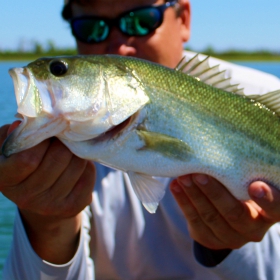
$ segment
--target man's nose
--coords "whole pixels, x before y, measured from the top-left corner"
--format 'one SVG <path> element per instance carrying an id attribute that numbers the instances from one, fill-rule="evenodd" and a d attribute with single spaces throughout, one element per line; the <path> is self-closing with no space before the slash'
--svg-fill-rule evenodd
<path id="1" fill-rule="evenodd" d="M 135 39 L 136 38 L 127 36 L 120 31 L 116 28 L 112 28 L 111 32 L 110 33 L 109 38 L 107 38 L 107 46 L 106 53 L 113 54 L 115 54 L 125 56 L 135 56 L 137 51 L 136 47 L 132 45 Z"/>

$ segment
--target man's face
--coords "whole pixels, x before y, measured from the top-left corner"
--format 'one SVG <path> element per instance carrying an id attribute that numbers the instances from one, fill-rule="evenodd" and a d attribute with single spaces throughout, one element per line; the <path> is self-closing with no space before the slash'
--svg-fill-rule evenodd
<path id="1" fill-rule="evenodd" d="M 152 33 L 142 37 L 130 37 L 121 33 L 118 28 L 113 27 L 107 39 L 103 42 L 92 44 L 88 44 L 77 41 L 77 46 L 79 54 L 115 54 L 127 56 L 132 56 L 156 62 L 166 66 L 174 68 L 178 63 L 182 56 L 182 44 L 189 39 L 189 23 L 190 17 L 189 4 L 188 0 L 183 0 L 179 2 L 183 9 L 180 16 L 176 16 L 175 8 L 169 7 L 164 13 L 163 23 Z M 84 4 L 72 4 L 73 17 L 88 15 L 101 16 L 101 17 L 114 18 L 123 12 L 143 6 L 164 4 L 164 1 L 146 0 L 93 0 L 89 1 L 80 1 Z"/>

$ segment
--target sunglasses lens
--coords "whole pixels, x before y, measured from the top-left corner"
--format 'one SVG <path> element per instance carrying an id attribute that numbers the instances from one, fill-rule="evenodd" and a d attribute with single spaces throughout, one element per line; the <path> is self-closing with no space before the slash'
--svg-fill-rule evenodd
<path id="1" fill-rule="evenodd" d="M 162 14 L 160 10 L 156 8 L 152 7 L 148 8 L 145 8 L 133 11 L 130 12 L 122 17 L 121 16 L 120 23 L 120 28 L 125 34 L 133 36 L 144 36 L 153 31 L 162 23 Z"/>
<path id="2" fill-rule="evenodd" d="M 83 42 L 90 43 L 97 43 L 103 41 L 107 38 L 109 31 L 109 27 L 106 23 L 106 22 L 102 20 L 89 18 L 90 19 L 84 18 L 80 18 L 82 19 L 77 19 L 73 20 L 71 24 L 72 28 L 73 35 L 81 41 Z"/>

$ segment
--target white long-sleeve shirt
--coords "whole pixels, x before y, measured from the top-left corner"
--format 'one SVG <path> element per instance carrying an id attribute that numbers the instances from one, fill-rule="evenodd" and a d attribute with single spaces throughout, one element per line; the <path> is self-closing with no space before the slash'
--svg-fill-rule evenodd
<path id="1" fill-rule="evenodd" d="M 115 279 L 128 280 L 139 279 L 143 280 L 162 279 L 177 279 L 216 280 L 220 279 L 233 280 L 256 279 L 269 280 L 280 279 L 280 228 L 279 224 L 274 225 L 267 233 L 261 242 L 256 243 L 250 242 L 238 250 L 234 250 L 220 263 L 213 267 L 206 267 L 201 261 L 196 259 L 197 254 L 194 253 L 194 243 L 189 234 L 186 221 L 181 211 L 169 190 L 168 190 L 160 203 L 156 214 L 150 214 L 142 207 L 133 190 L 126 174 L 97 164 L 97 178 L 93 193 L 93 200 L 90 206 L 83 211 L 82 226 L 79 246 L 73 259 L 64 265 L 57 265 L 51 264 L 39 258 L 33 250 L 29 242 L 19 212 L 15 218 L 13 243 L 3 271 L 3 279 L 8 280 L 29 279 L 56 280 L 61 279 L 90 280 L 94 279 L 103 280 Z M 245 93 L 256 94 L 280 89 L 280 80 L 274 76 L 212 58 L 209 64 L 220 64 L 221 69 L 227 69 L 233 79 L 233 83 L 239 82 L 241 87 L 245 87 Z M 171 178 L 160 178 L 164 184 L 169 185 Z M 195 54 L 187 51 L 185 55 L 187 60 Z"/>

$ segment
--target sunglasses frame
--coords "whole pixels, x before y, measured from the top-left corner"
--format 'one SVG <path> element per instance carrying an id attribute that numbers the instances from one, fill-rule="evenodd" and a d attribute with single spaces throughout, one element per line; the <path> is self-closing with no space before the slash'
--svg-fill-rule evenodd
<path id="1" fill-rule="evenodd" d="M 179 0 L 173 0 L 160 5 L 151 6 L 151 5 L 144 6 L 130 10 L 124 12 L 114 18 L 110 18 L 95 16 L 82 16 L 73 18 L 68 20 L 70 23 L 72 34 L 78 41 L 89 44 L 97 44 L 102 42 L 106 40 L 108 37 L 112 28 L 112 27 L 116 26 L 120 31 L 121 32 L 127 36 L 140 37 L 146 36 L 150 34 L 155 30 L 162 24 L 165 10 L 176 5 L 177 4 Z M 121 29 L 120 25 L 121 19 L 125 17 L 125 16 L 129 16 L 130 13 L 136 12 L 140 10 L 146 9 L 148 8 L 154 8 L 158 10 L 159 12 L 160 17 L 158 22 L 152 29 L 147 32 L 147 34 L 138 34 L 132 35 L 128 33 Z M 109 29 L 107 36 L 102 39 L 103 40 L 97 41 L 89 41 L 83 38 L 76 32 L 74 27 L 75 23 L 76 22 L 80 20 L 87 20 L 90 19 L 97 21 L 102 21 L 106 24 Z"/>

